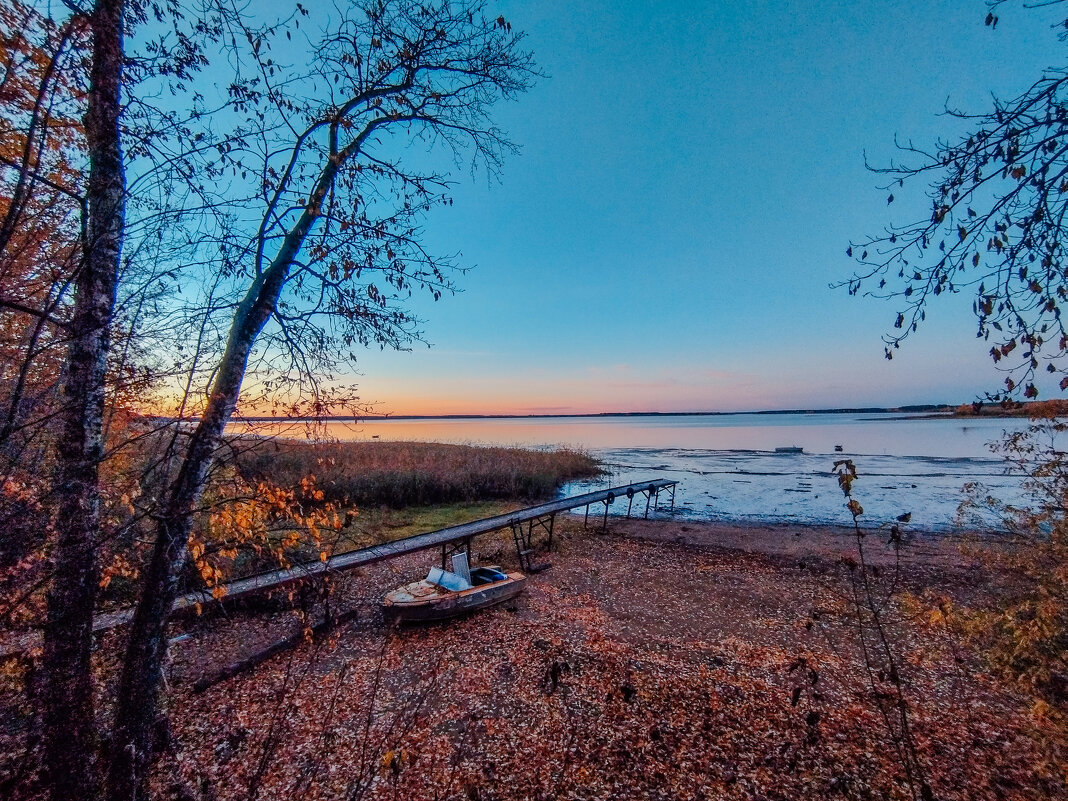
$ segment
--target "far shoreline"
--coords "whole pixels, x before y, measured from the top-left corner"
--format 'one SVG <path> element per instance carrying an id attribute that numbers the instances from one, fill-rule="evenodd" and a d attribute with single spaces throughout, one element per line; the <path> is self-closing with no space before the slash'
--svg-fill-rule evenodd
<path id="1" fill-rule="evenodd" d="M 1000 419 L 1068 416 L 1068 400 L 1055 399 L 1043 401 L 1011 402 L 1005 404 L 976 402 L 960 404 L 916 404 L 888 407 L 849 407 L 809 409 L 769 409 L 750 411 L 628 411 L 565 413 L 496 414 L 465 413 L 447 414 L 398 414 L 330 415 L 318 417 L 262 416 L 253 415 L 232 417 L 230 423 L 330 423 L 334 422 L 357 423 L 399 421 L 525 420 L 594 419 L 618 418 L 622 419 L 651 418 L 765 416 L 867 414 L 878 415 L 899 415 L 888 419 Z M 158 419 L 171 419 L 164 416 L 154 416 Z"/>
<path id="2" fill-rule="evenodd" d="M 911 420 L 916 416 L 929 416 L 933 417 L 954 416 L 954 412 L 958 407 L 945 404 L 924 404 L 898 407 L 865 407 L 744 411 L 691 411 L 669 412 L 645 411 L 578 413 L 510 414 L 458 414 L 422 415 L 412 414 L 358 415 L 331 415 L 319 417 L 257 416 L 233 416 L 230 423 L 301 422 L 375 422 L 395 420 L 433 420 L 536 419 L 574 419 L 668 417 L 718 417 L 756 415 L 821 415 L 844 414 L 892 414 L 909 415 Z"/>

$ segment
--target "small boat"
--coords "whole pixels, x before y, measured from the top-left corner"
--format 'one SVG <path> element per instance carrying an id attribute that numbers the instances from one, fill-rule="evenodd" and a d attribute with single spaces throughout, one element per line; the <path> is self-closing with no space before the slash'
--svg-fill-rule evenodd
<path id="1" fill-rule="evenodd" d="M 525 588 L 526 576 L 520 572 L 506 573 L 498 566 L 484 566 L 468 568 L 466 552 L 453 556 L 453 572 L 433 566 L 425 579 L 411 583 L 390 592 L 383 598 L 382 607 L 388 619 L 402 623 L 441 620 L 503 603 L 518 596 Z"/>
<path id="2" fill-rule="evenodd" d="M 784 454 L 803 454 L 803 448 L 796 446 L 789 446 L 787 447 L 779 447 L 775 448 L 775 453 Z"/>

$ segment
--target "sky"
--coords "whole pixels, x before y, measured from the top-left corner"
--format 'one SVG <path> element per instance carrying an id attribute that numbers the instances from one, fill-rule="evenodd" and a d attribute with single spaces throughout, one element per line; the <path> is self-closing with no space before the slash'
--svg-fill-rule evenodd
<path id="1" fill-rule="evenodd" d="M 524 31 L 545 77 L 517 101 L 497 107 L 495 118 L 523 150 L 505 163 L 498 182 L 459 170 L 451 208 L 433 210 L 426 229 L 427 244 L 442 253 L 459 252 L 472 270 L 458 277 L 459 294 L 414 304 L 430 344 L 405 352 L 370 350 L 360 356 L 357 381 L 362 399 L 387 414 L 549 414 L 631 411 L 735 411 L 966 402 L 1001 385 L 982 341 L 977 341 L 967 294 L 937 300 L 923 326 L 888 363 L 880 339 L 898 311 L 890 301 L 853 297 L 829 285 L 849 277 L 853 264 L 844 252 L 850 241 L 929 213 L 923 185 L 905 186 L 892 207 L 864 160 L 885 165 L 894 154 L 894 137 L 927 144 L 958 129 L 940 113 L 947 105 L 981 112 L 992 97 L 1018 95 L 1049 67 L 1064 63 L 1064 47 L 1049 26 L 1059 12 L 1003 6 L 996 32 L 985 26 L 982 0 L 943 2 L 583 2 L 509 0 L 496 5 L 514 27 Z"/>

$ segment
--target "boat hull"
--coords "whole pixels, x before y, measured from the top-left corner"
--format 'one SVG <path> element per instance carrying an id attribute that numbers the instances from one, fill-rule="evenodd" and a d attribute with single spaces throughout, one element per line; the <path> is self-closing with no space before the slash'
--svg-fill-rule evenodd
<path id="1" fill-rule="evenodd" d="M 383 611 L 390 621 L 400 623 L 413 623 L 443 620 L 501 604 L 515 598 L 525 590 L 526 577 L 519 573 L 512 573 L 504 580 L 456 592 L 441 590 L 424 582 L 417 582 L 389 593 L 382 602 Z"/>

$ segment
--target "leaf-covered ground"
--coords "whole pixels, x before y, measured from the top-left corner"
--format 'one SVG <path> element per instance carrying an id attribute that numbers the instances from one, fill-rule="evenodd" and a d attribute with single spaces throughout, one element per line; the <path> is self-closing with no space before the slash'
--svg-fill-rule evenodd
<path id="1" fill-rule="evenodd" d="M 374 608 L 380 593 L 422 572 L 432 557 L 368 571 L 345 581 L 334 604 L 364 608 L 360 618 L 200 694 L 191 690 L 192 681 L 290 631 L 291 612 L 198 621 L 172 649 L 171 682 L 175 741 L 153 778 L 157 790 L 209 798 L 597 799 L 608 798 L 908 798 L 910 792 L 865 683 L 836 583 L 834 564 L 849 539 L 825 532 L 749 531 L 718 538 L 713 528 L 632 522 L 602 536 L 570 524 L 551 557 L 553 569 L 535 575 L 515 609 L 497 609 L 447 624 L 401 630 L 388 630 Z M 906 657 L 917 736 L 937 799 L 1031 798 L 1062 795 L 1065 787 L 1049 776 L 1025 703 L 986 679 L 969 655 L 920 626 L 900 621 L 892 630 Z M 971 593 L 974 571 L 939 545 L 907 574 L 915 584 L 938 582 Z M 740 536 L 755 553 L 737 551 Z"/>

